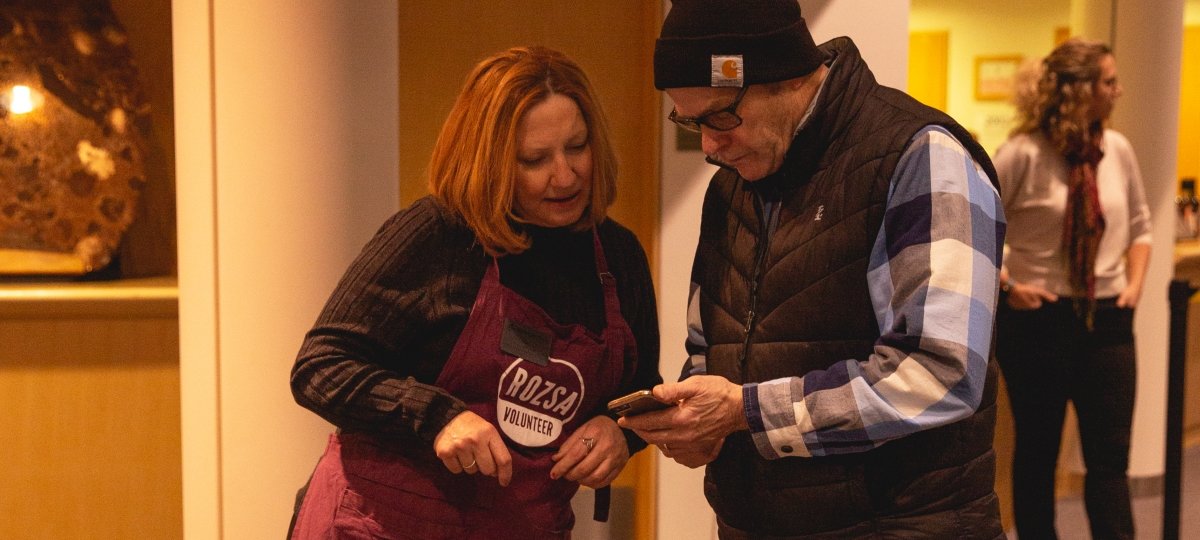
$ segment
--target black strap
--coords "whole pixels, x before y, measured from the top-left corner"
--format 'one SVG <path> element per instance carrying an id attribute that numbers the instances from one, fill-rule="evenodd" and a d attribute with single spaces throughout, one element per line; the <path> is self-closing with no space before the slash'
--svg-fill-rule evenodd
<path id="1" fill-rule="evenodd" d="M 594 509 L 593 520 L 600 522 L 607 522 L 608 520 L 611 498 L 611 486 L 607 486 L 595 490 Z"/>

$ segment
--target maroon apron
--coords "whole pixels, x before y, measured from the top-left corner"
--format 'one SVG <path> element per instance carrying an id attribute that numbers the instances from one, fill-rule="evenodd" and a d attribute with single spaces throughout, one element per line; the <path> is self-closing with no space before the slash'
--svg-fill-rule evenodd
<path id="1" fill-rule="evenodd" d="M 495 477 L 451 473 L 432 452 L 398 448 L 361 433 L 334 433 L 311 479 L 293 531 L 292 538 L 547 539 L 568 538 L 575 520 L 569 503 L 579 485 L 566 479 L 551 480 L 552 456 L 560 446 L 572 443 L 565 438 L 590 418 L 633 374 L 637 350 L 630 328 L 621 315 L 615 282 L 608 269 L 599 237 L 593 232 L 596 264 L 604 296 L 606 328 L 598 335 L 581 325 L 559 325 L 537 305 L 500 284 L 498 263 L 494 259 L 486 272 L 468 321 L 435 384 L 463 401 L 470 410 L 497 426 L 512 456 L 513 479 L 508 487 L 500 487 Z"/>

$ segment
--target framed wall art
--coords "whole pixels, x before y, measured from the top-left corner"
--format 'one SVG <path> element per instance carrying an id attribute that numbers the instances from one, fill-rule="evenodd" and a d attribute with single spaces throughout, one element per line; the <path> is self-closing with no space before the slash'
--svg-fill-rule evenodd
<path id="1" fill-rule="evenodd" d="M 1023 57 L 1019 55 L 1001 55 L 999 56 L 979 56 L 975 58 L 974 73 L 974 91 L 975 99 L 980 101 L 999 100 L 1009 100 L 1013 94 L 1014 78 L 1021 64 Z"/>

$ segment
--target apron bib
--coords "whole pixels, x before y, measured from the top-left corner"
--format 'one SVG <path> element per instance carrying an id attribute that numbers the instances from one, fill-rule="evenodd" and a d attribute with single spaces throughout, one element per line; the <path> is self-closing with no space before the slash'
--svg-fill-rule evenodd
<path id="1" fill-rule="evenodd" d="M 501 488 L 494 477 L 450 473 L 430 451 L 419 455 L 391 447 L 363 433 L 335 433 L 312 478 L 293 533 L 293 538 L 444 538 L 513 539 L 568 538 L 575 520 L 569 503 L 579 484 L 549 477 L 556 449 L 571 442 L 566 437 L 595 415 L 633 374 L 637 351 L 631 330 L 621 315 L 614 278 L 608 271 L 599 237 L 593 232 L 596 267 L 603 290 L 606 325 L 598 335 L 579 324 L 560 325 L 538 306 L 500 283 L 498 263 L 494 258 L 485 273 L 470 316 L 435 384 L 465 402 L 467 408 L 496 426 L 512 456 L 512 482 Z"/>

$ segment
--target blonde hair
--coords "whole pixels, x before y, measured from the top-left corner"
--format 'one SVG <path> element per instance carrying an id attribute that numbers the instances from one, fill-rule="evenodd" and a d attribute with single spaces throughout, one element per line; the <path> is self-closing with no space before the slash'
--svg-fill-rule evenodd
<path id="1" fill-rule="evenodd" d="M 585 229 L 603 222 L 615 198 L 616 160 L 609 138 L 607 124 L 598 100 L 585 74 L 577 64 L 560 52 L 544 47 L 534 46 L 512 48 L 487 58 L 474 67 L 441 129 L 430 159 L 428 182 L 433 196 L 448 210 L 462 219 L 473 231 L 486 253 L 495 256 L 519 253 L 529 248 L 530 239 L 514 226 L 521 221 L 514 213 L 515 191 L 518 179 L 518 134 L 521 121 L 529 110 L 555 94 L 571 98 L 578 106 L 586 124 L 593 165 L 591 201 L 576 228 Z"/>
<path id="2" fill-rule="evenodd" d="M 1102 42 L 1071 38 L 1057 47 L 1036 67 L 1028 67 L 1018 73 L 1014 103 L 1017 109 L 1019 123 L 1012 133 L 1042 133 L 1062 155 L 1071 158 L 1081 155 L 1085 148 L 1096 144 L 1103 128 L 1103 120 L 1092 119 L 1089 115 L 1096 84 L 1101 76 L 1100 61 L 1113 52 Z"/>

